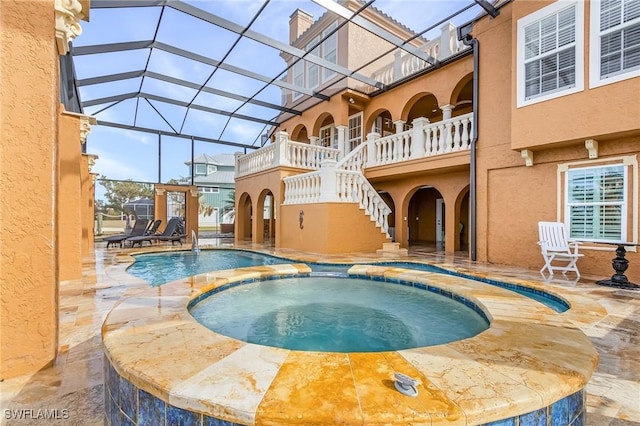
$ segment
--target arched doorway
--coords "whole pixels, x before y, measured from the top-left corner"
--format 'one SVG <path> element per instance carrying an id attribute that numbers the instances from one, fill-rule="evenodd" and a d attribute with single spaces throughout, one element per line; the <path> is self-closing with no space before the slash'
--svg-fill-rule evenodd
<path id="1" fill-rule="evenodd" d="M 444 197 L 437 189 L 431 186 L 423 186 L 416 191 L 412 196 L 409 202 L 407 215 L 408 237 L 408 243 L 410 248 L 420 246 L 430 251 L 440 251 L 444 249 L 445 209 Z"/>
<path id="2" fill-rule="evenodd" d="M 263 190 L 258 199 L 256 216 L 258 232 L 262 231 L 257 237 L 255 242 L 261 243 L 264 242 L 275 243 L 275 232 L 276 228 L 275 223 L 275 199 L 272 191 L 268 189 Z"/>
<path id="3" fill-rule="evenodd" d="M 459 221 L 458 229 L 459 233 L 458 237 L 458 241 L 456 241 L 456 250 L 463 251 L 469 251 L 469 188 L 468 186 L 465 191 L 461 192 L 456 201 L 456 208 L 458 213 Z"/>
<path id="4" fill-rule="evenodd" d="M 252 236 L 252 203 L 251 198 L 248 193 L 243 193 L 238 200 L 238 205 L 236 209 L 236 220 L 237 226 L 236 239 L 241 241 L 244 240 L 251 240 Z"/>

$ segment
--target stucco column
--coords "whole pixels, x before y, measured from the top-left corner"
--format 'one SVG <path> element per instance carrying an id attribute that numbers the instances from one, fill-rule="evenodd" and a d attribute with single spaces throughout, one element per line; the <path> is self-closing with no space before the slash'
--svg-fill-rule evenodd
<path id="1" fill-rule="evenodd" d="M 452 116 L 452 111 L 455 106 L 450 104 L 445 104 L 447 105 L 440 106 L 440 108 L 443 112 L 443 120 L 446 120 L 451 118 Z"/>
<path id="2" fill-rule="evenodd" d="M 2 285 L 0 305 L 0 380 L 35 372 L 54 362 L 58 348 L 58 295 L 59 235 L 66 229 L 59 229 L 57 212 L 60 200 L 57 187 L 59 174 L 58 149 L 61 133 L 67 135 L 74 134 L 76 149 L 80 152 L 77 126 L 74 132 L 68 133 L 67 123 L 61 123 L 59 64 L 59 53 L 56 48 L 56 35 L 63 37 L 59 44 L 62 49 L 79 30 L 78 19 L 82 19 L 82 8 L 79 2 L 33 1 L 0 1 L 0 65 L 1 109 L 0 124 L 0 167 L 2 174 L 0 181 L 1 214 L 4 233 L 0 237 L 0 281 Z M 64 22 L 75 30 L 75 34 L 69 34 L 70 28 L 57 28 L 62 13 L 65 18 Z"/>
<path id="3" fill-rule="evenodd" d="M 453 254 L 459 244 L 459 220 L 456 220 L 456 215 L 455 200 L 450 200 L 448 197 L 444 196 L 445 204 L 445 253 Z"/>
<path id="4" fill-rule="evenodd" d="M 348 153 L 350 149 L 347 145 L 347 135 L 348 127 L 344 125 L 337 125 L 336 130 L 338 139 L 338 143 L 337 148 L 339 151 L 339 156 L 344 157 Z"/>
<path id="5" fill-rule="evenodd" d="M 251 226 L 252 228 L 252 243 L 263 243 L 264 239 L 264 219 L 263 208 L 259 204 L 259 196 L 251 199 L 253 204 L 252 206 L 253 218 Z"/>

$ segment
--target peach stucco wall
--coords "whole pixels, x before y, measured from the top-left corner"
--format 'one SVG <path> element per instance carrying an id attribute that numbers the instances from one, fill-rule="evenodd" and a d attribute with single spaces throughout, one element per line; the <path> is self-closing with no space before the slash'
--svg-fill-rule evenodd
<path id="1" fill-rule="evenodd" d="M 82 220 L 82 241 L 81 254 L 84 259 L 93 251 L 94 245 L 94 227 L 95 209 L 94 205 L 95 201 L 95 182 L 94 177 L 98 176 L 91 173 L 91 162 L 95 160 L 97 156 L 82 154 L 81 181 L 81 188 L 82 194 L 81 198 Z"/>
<path id="2" fill-rule="evenodd" d="M 546 144 L 580 140 L 583 144 L 585 139 L 604 137 L 631 131 L 637 132 L 640 127 L 640 78 L 634 78 L 593 88 L 589 88 L 589 59 L 590 55 L 589 40 L 589 26 L 591 1 L 584 1 L 584 22 L 578 23 L 584 27 L 584 64 L 577 64 L 582 69 L 584 77 L 584 89 L 577 93 L 522 107 L 516 109 L 516 72 L 511 73 L 512 101 L 512 116 L 511 137 L 513 149 L 524 149 L 541 147 Z M 512 38 L 512 57 L 515 65 L 517 33 L 517 20 L 542 8 L 554 1 L 516 1 L 511 8 L 513 23 L 510 37 Z"/>
<path id="3" fill-rule="evenodd" d="M 501 15 L 494 19 L 483 19 L 475 26 L 474 33 L 480 44 L 479 138 L 477 145 L 477 210 L 478 260 L 538 269 L 542 267 L 543 262 L 537 242 L 538 238 L 537 222 L 561 220 L 562 202 L 558 203 L 558 164 L 581 161 L 586 165 L 621 156 L 637 156 L 640 152 L 640 105 L 637 101 L 640 87 L 638 78 L 589 90 L 587 75 L 585 91 L 521 108 L 516 108 L 515 82 L 516 34 L 516 19 L 551 3 L 524 1 L 512 3 L 501 9 Z M 610 261 L 615 255 L 611 246 L 592 250 L 586 243 L 581 251 L 586 255 L 578 263 L 581 273 L 606 278 L 613 274 Z M 640 282 L 640 256 L 635 252 L 628 252 L 630 266 L 626 273 L 630 280 Z M 590 138 L 599 140 L 598 158 L 591 161 L 583 140 Z M 534 165 L 527 168 L 519 152 L 524 148 L 533 149 Z M 633 225 L 628 239 L 638 232 L 637 224 Z M 588 71 L 588 56 L 583 67 Z M 585 2 L 587 18 L 589 4 Z"/>
<path id="4" fill-rule="evenodd" d="M 287 205 L 282 206 L 279 218 L 280 226 L 283 230 L 280 240 L 282 247 L 308 252 L 329 254 L 359 252 L 373 252 L 378 249 L 382 249 L 383 243 L 390 241 L 370 219 L 355 203 L 321 203 L 321 204 Z M 300 227 L 300 211 L 303 211 L 303 227 Z"/>
<path id="5" fill-rule="evenodd" d="M 1 102 L 0 165 L 2 176 L 0 183 L 0 281 L 2 285 L 0 300 L 0 379 L 38 370 L 48 364 L 56 357 L 58 339 L 57 284 L 56 196 L 58 121 L 58 56 L 54 35 L 54 1 L 22 1 L 2 0 L 0 4 L 0 84 L 2 92 Z"/>
<path id="6" fill-rule="evenodd" d="M 58 226 L 58 246 L 59 280 L 65 280 L 81 278 L 82 274 L 82 225 L 83 221 L 82 200 L 82 182 L 81 171 L 83 166 L 79 134 L 80 130 L 80 117 L 62 112 L 58 124 L 58 201 L 56 206 Z"/>

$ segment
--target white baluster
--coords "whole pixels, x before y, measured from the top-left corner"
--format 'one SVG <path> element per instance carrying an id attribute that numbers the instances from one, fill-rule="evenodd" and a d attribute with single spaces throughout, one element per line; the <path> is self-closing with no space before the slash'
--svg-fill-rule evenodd
<path id="1" fill-rule="evenodd" d="M 461 143 L 462 141 L 462 149 L 468 149 L 469 137 L 468 128 L 469 120 L 470 119 L 466 118 L 462 120 L 462 124 L 461 128 L 462 138 Z"/>
<path id="2" fill-rule="evenodd" d="M 445 125 L 445 148 L 444 152 L 447 153 L 452 151 L 452 122 L 448 121 Z"/>
<path id="3" fill-rule="evenodd" d="M 461 139 L 460 130 L 460 124 L 461 122 L 459 120 L 454 123 L 453 124 L 453 130 L 454 134 L 453 141 L 453 151 L 457 151 L 460 150 L 460 143 Z"/>

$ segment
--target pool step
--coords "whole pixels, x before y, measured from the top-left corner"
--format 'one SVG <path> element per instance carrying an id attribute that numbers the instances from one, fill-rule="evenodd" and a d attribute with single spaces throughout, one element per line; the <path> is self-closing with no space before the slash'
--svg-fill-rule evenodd
<path id="1" fill-rule="evenodd" d="M 349 276 L 346 272 L 330 271 L 317 271 L 313 272 L 313 271 L 308 275 L 311 277 L 340 277 L 344 278 Z"/>

